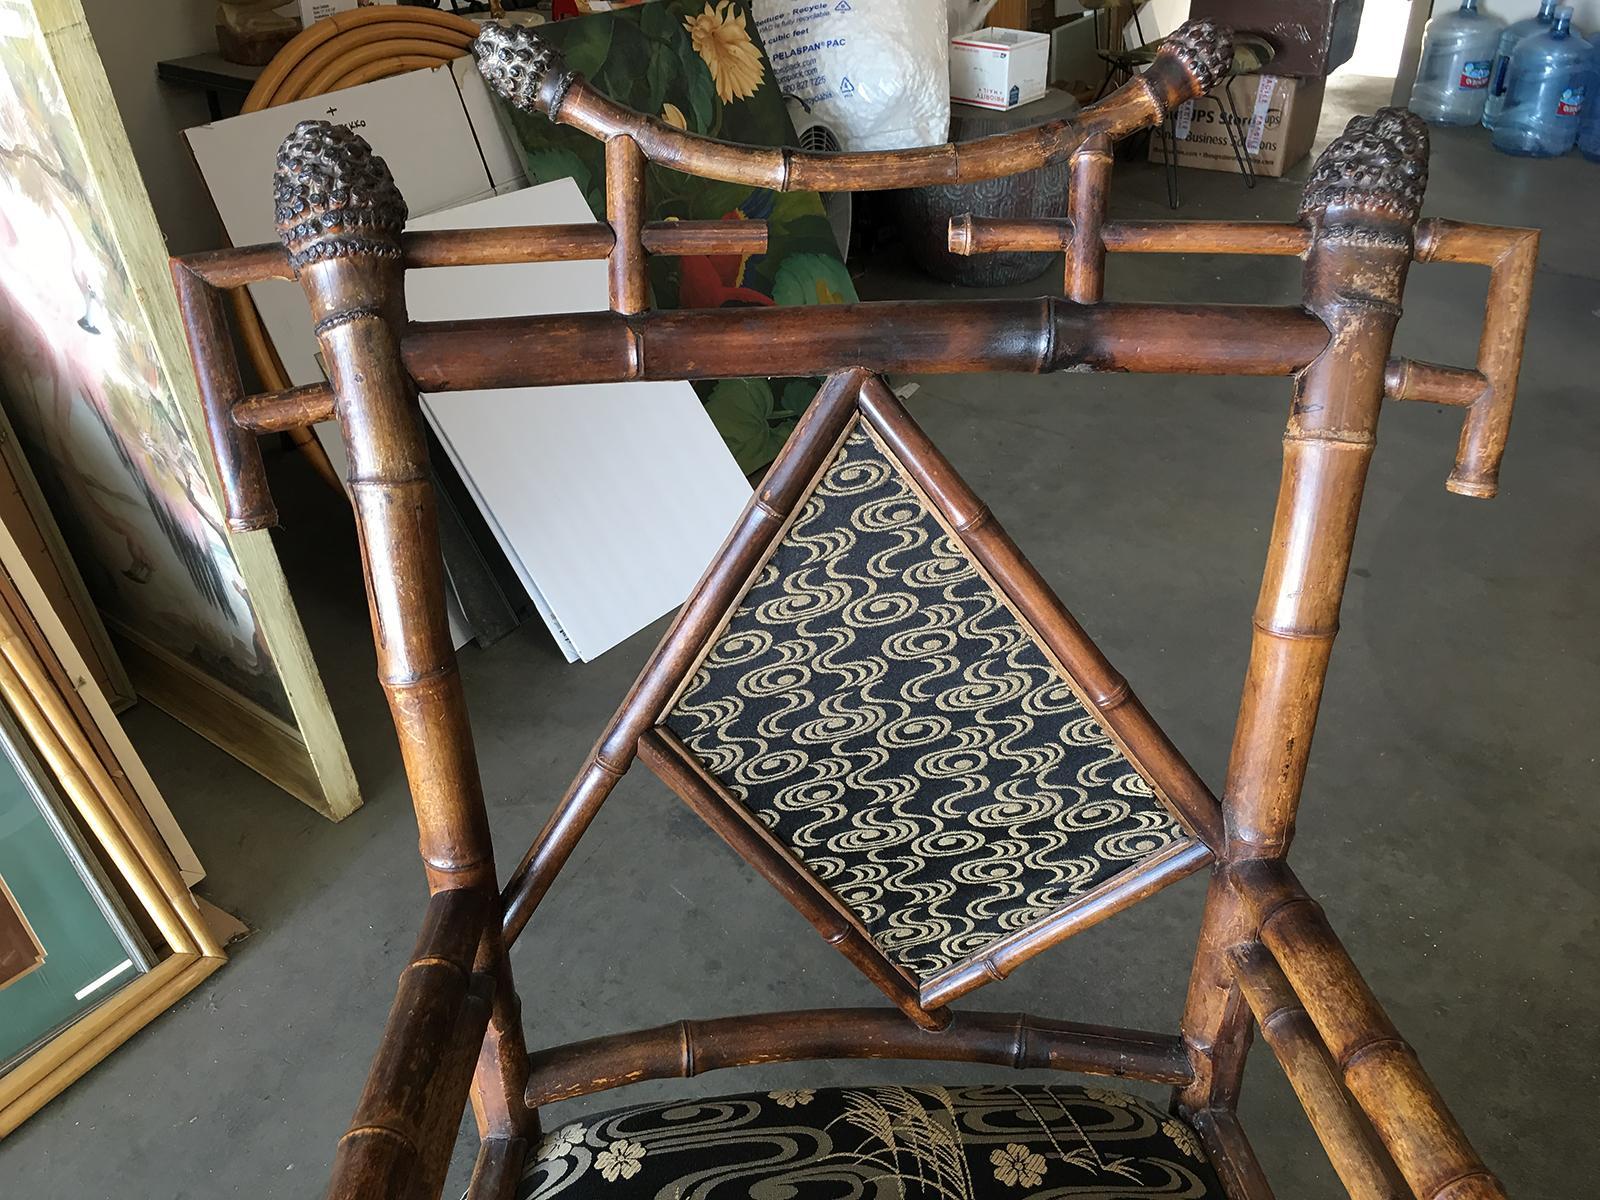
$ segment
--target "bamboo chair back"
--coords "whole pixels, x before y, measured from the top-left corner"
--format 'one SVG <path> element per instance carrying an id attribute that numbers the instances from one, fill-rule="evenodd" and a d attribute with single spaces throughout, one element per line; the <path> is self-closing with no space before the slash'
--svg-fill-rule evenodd
<path id="1" fill-rule="evenodd" d="M 886 1056 L 1046 1067 L 1167 1083 L 1234 1200 L 1272 1195 L 1237 1119 L 1237 1094 L 1253 1026 L 1259 1024 L 1351 1196 L 1470 1200 L 1504 1196 L 1286 862 L 1383 398 L 1454 405 L 1466 416 L 1448 488 L 1468 496 L 1493 496 L 1515 396 L 1537 234 L 1419 217 L 1427 173 L 1427 129 L 1402 110 L 1356 119 L 1316 162 L 1295 223 L 1123 222 L 1107 217 L 1112 140 L 1152 124 L 1223 77 L 1232 56 L 1225 30 L 1195 21 L 1168 40 L 1148 71 L 1072 120 L 956 146 L 843 156 L 715 143 L 618 106 L 593 89 L 528 29 L 486 26 L 475 47 L 484 77 L 511 102 L 606 141 L 608 219 L 576 226 L 405 234 L 406 206 L 380 158 L 349 129 L 308 121 L 284 143 L 275 188 L 282 243 L 177 259 L 173 268 L 233 530 L 261 529 L 275 519 L 257 437 L 337 419 L 344 435 L 380 667 L 413 796 L 432 902 L 351 1129 L 339 1143 L 332 1197 L 437 1196 L 469 1089 L 482 1141 L 471 1196 L 509 1197 L 544 1104 L 648 1079 L 781 1059 Z M 826 375 L 829 380 L 505 886 L 498 882 L 462 688 L 451 648 L 417 391 L 747 375 L 755 362 L 774 375 Z M 1048 586 L 883 383 L 883 373 L 983 370 L 1276 375 L 1292 380 L 1281 483 L 1230 764 L 1219 804 Z M 528 1053 L 507 953 L 617 781 L 638 758 L 661 777 L 885 992 L 893 1007 L 689 1021 Z M 644 279 L 647 255 L 761 252 L 761 223 L 645 223 L 644 164 L 780 190 L 858 190 L 973 181 L 1069 161 L 1070 210 L 1058 220 L 952 222 L 954 252 L 1063 251 L 1062 296 L 731 311 L 652 311 Z M 1181 1029 L 1158 1033 L 948 1006 L 1065 937 L 1202 868 L 1211 876 Z M 1008 753 L 1064 780 L 998 797 L 1012 825 L 1050 849 L 1029 859 L 1034 876 L 973 902 L 961 879 L 1010 879 L 1017 854 L 970 819 L 937 830 L 913 862 L 920 907 L 874 878 L 826 768 L 798 790 L 782 782 L 795 763 L 814 769 L 866 723 L 883 752 L 956 733 L 958 743 L 849 783 L 891 813 L 924 787 L 944 810 L 966 813 L 975 778 L 952 707 L 1016 727 Z M 402 276 L 415 267 L 603 258 L 612 282 L 608 312 L 445 323 L 408 321 Z M 1116 303 L 1103 300 L 1108 253 L 1283 254 L 1304 259 L 1304 301 L 1295 307 Z M 223 318 L 223 291 L 269 277 L 302 282 L 329 372 L 328 384 L 246 396 Z M 1390 357 L 1409 266 L 1443 260 L 1489 267 L 1490 299 L 1477 363 L 1468 369 Z M 890 696 L 874 709 L 820 706 L 802 731 L 779 719 L 800 694 L 785 643 L 862 677 L 852 696 Z M 942 625 L 880 632 L 936 590 Z M 841 599 L 824 596 L 827 572 L 878 581 Z"/>

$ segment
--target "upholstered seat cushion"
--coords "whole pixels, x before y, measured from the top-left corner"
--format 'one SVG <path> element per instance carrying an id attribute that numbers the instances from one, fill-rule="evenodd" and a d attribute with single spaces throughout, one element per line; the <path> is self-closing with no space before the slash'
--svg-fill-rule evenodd
<path id="1" fill-rule="evenodd" d="M 1009 1086 L 800 1088 L 634 1107 L 551 1128 L 528 1161 L 518 1200 L 589 1197 L 605 1200 L 965 1200 L 1036 1197 L 1106 1200 L 1163 1197 L 1219 1200 L 1224 1194 L 1191 1127 L 1140 1098 L 1115 1090 L 1066 1086 Z"/>

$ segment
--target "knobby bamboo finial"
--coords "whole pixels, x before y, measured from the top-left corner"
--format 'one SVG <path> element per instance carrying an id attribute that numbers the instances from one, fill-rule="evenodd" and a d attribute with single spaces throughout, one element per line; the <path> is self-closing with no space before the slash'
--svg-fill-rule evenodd
<path id="1" fill-rule="evenodd" d="M 1331 209 L 1351 209 L 1392 218 L 1409 226 L 1419 218 L 1428 176 L 1429 138 L 1426 123 L 1406 109 L 1386 107 L 1369 116 L 1352 117 L 1343 134 L 1329 145 L 1314 165 L 1299 208 L 1302 218 Z"/>
<path id="2" fill-rule="evenodd" d="M 1190 74 L 1202 92 L 1208 92 L 1225 78 L 1231 67 L 1234 52 L 1231 31 L 1215 21 L 1203 18 L 1187 21 L 1161 43 L 1161 49 L 1174 55 Z"/>
<path id="3" fill-rule="evenodd" d="M 400 258 L 399 239 L 409 212 L 384 160 L 373 153 L 370 144 L 347 127 L 323 121 L 306 121 L 299 124 L 280 146 L 275 175 L 275 212 L 278 234 L 290 253 L 290 263 L 297 272 L 308 263 L 351 255 Z"/>
<path id="4" fill-rule="evenodd" d="M 1226 79 L 1233 60 L 1232 34 L 1226 27 L 1210 19 L 1195 19 L 1187 22 L 1162 42 L 1155 59 L 1147 70 L 1137 77 L 1137 85 L 1143 88 L 1163 119 L 1184 102 L 1201 96 Z"/>
<path id="5" fill-rule="evenodd" d="M 490 87 L 519 110 L 529 113 L 539 111 L 554 119 L 572 78 L 559 51 L 529 26 L 490 22 L 485 24 L 474 44 L 479 70 Z"/>

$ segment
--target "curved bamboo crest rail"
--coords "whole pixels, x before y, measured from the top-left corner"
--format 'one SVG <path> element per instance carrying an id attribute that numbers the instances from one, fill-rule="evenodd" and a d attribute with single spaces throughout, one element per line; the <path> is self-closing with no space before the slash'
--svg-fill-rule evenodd
<path id="1" fill-rule="evenodd" d="M 404 235 L 405 205 L 381 158 L 351 130 L 309 121 L 284 143 L 276 183 L 281 244 L 175 260 L 174 273 L 234 528 L 260 528 L 273 514 L 256 435 L 335 418 L 345 437 L 380 671 L 410 782 L 432 902 L 351 1131 L 341 1144 L 331 1196 L 349 1200 L 436 1196 L 474 1067 L 472 1093 L 482 1140 L 472 1200 L 509 1198 L 543 1104 L 644 1079 L 806 1057 L 891 1057 L 1038 1066 L 1167 1082 L 1221 1174 L 1229 1200 L 1270 1200 L 1271 1193 L 1237 1120 L 1238 1093 L 1254 1020 L 1281 1061 L 1337 1171 L 1356 1200 L 1395 1200 L 1405 1182 L 1423 1200 L 1504 1200 L 1504 1196 L 1286 864 L 1384 397 L 1462 406 L 1468 414 L 1450 487 L 1492 496 L 1514 401 L 1537 234 L 1418 218 L 1427 174 L 1427 129 L 1397 109 L 1354 120 L 1315 165 L 1295 224 L 1109 222 L 1110 137 L 1151 122 L 1216 78 L 1226 64 L 1226 34 L 1197 23 L 1170 42 L 1149 74 L 1071 122 L 964 146 L 876 155 L 818 155 L 712 143 L 618 108 L 569 74 L 533 33 L 486 28 L 477 48 L 487 74 L 512 98 L 608 140 L 608 221 L 591 225 Z M 674 759 L 657 723 L 696 655 L 770 547 L 848 421 L 874 420 L 933 502 L 954 505 L 977 556 L 1092 686 L 1104 718 L 1171 772 L 1189 770 L 1133 695 L 875 375 L 885 371 L 1104 370 L 1287 375 L 1294 381 L 1280 486 L 1222 804 L 1189 772 L 1182 792 L 1198 841 L 1164 878 L 1214 863 L 1184 1014 L 1177 1036 L 948 1008 L 947 1002 L 1011 970 L 1012 960 L 962 963 L 949 986 L 921 992 L 879 964 L 863 935 L 783 880 L 801 869 L 772 847 L 759 868 L 889 995 L 896 1008 L 794 1012 L 685 1022 L 526 1053 L 507 951 L 618 781 L 638 757 L 659 770 Z M 776 464 L 504 888 L 499 890 L 463 691 L 445 626 L 443 583 L 417 391 L 748 373 L 751 369 L 829 377 Z M 1071 161 L 1070 211 L 1056 221 L 956 221 L 951 242 L 966 252 L 1024 248 L 1064 252 L 1063 297 L 727 311 L 650 312 L 644 269 L 648 254 L 725 252 L 762 243 L 763 230 L 644 225 L 644 162 L 775 188 L 891 187 L 998 175 L 1066 156 Z M 402 280 L 407 267 L 605 258 L 613 301 L 607 312 L 425 325 L 408 321 Z M 1302 303 L 1281 307 L 1105 303 L 1107 253 L 1183 252 L 1300 255 L 1305 261 Z M 330 384 L 246 397 L 224 323 L 220 289 L 267 278 L 299 278 L 312 308 Z M 1475 370 L 1390 357 L 1409 266 L 1435 260 L 1489 265 L 1491 301 Z M 1094 920 L 1143 898 L 1143 885 L 1098 896 Z"/>
<path id="2" fill-rule="evenodd" d="M 879 152 L 827 153 L 737 145 L 693 134 L 614 103 L 565 66 L 561 53 L 535 30 L 522 25 L 486 24 L 475 45 L 480 70 L 488 84 L 522 112 L 542 114 L 609 143 L 621 135 L 633 141 L 647 160 L 696 176 L 782 191 L 869 191 L 977 181 L 1021 172 L 1066 159 L 1089 137 L 1117 138 L 1158 123 L 1185 101 L 1202 96 L 1227 74 L 1233 55 L 1231 33 L 1212 20 L 1191 20 L 1166 39 L 1150 68 L 1074 118 L 959 144 Z"/>

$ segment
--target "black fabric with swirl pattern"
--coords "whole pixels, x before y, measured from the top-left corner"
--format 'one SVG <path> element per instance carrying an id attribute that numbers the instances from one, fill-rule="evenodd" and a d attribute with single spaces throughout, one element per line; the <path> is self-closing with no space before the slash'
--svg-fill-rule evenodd
<path id="1" fill-rule="evenodd" d="M 1220 1200 L 1225 1195 L 1191 1127 L 1138 1097 L 1098 1087 L 1026 1086 L 796 1088 L 630 1108 L 554 1128 L 529 1158 L 517 1200 L 594 1196 L 609 1200 L 752 1200 L 971 1200 L 1019 1197 L 1082 1200 Z"/>
<path id="2" fill-rule="evenodd" d="M 1186 840 L 1188 835 L 1073 690 L 1030 626 L 1010 607 L 863 425 L 858 424 L 821 476 L 794 521 L 665 721 L 702 765 L 854 913 L 889 959 L 923 980 L 1086 897 L 1119 873 Z"/>

